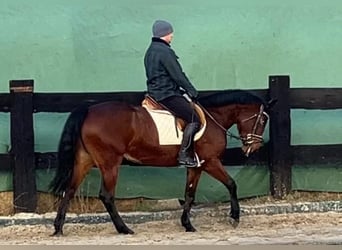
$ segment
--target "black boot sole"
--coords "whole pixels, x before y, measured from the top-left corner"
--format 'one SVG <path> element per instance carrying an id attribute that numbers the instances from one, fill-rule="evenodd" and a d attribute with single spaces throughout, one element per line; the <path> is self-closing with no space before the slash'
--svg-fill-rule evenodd
<path id="1" fill-rule="evenodd" d="M 181 165 L 185 165 L 187 167 L 197 167 L 198 163 L 196 162 L 192 162 L 192 163 L 185 161 L 180 160 L 177 162 Z"/>

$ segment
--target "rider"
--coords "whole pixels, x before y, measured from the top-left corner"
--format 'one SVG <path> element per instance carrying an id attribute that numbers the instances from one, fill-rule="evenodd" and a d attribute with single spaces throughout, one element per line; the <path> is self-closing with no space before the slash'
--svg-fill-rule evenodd
<path id="1" fill-rule="evenodd" d="M 197 162 L 194 156 L 194 136 L 200 127 L 200 120 L 191 103 L 183 95 L 184 91 L 194 102 L 198 96 L 198 93 L 183 71 L 181 66 L 178 61 L 178 57 L 172 49 L 170 45 L 173 38 L 173 28 L 171 24 L 164 20 L 156 20 L 152 27 L 153 38 L 150 45 L 146 52 L 144 59 L 144 63 L 147 80 L 147 91 L 149 95 L 164 106 L 176 116 L 182 119 L 186 122 L 186 126 L 184 130 L 180 150 L 178 154 L 178 162 L 189 167 L 193 167 L 197 166 Z"/>

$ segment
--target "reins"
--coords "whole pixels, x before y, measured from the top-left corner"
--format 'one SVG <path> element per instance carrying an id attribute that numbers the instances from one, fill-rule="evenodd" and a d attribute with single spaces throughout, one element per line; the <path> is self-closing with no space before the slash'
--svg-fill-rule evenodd
<path id="1" fill-rule="evenodd" d="M 234 138 L 241 141 L 245 144 L 250 145 L 254 143 L 254 141 L 258 141 L 261 142 L 263 141 L 262 136 L 260 136 L 256 134 L 255 133 L 262 114 L 266 114 L 267 118 L 268 117 L 267 113 L 264 112 L 264 106 L 262 105 L 260 106 L 260 110 L 258 114 L 254 114 L 254 115 L 242 121 L 244 122 L 252 119 L 256 117 L 257 118 L 253 127 L 253 129 L 252 133 L 247 134 L 246 138 L 241 137 L 234 134 L 228 130 L 223 127 L 201 104 L 197 102 L 196 104 L 201 107 L 201 108 L 215 124 L 225 132 L 230 138 Z"/>
<path id="2" fill-rule="evenodd" d="M 203 107 L 200 103 L 196 102 L 197 105 L 200 106 L 200 107 L 214 123 L 226 133 L 229 137 L 237 139 L 243 141 L 243 140 L 244 139 L 239 136 L 237 136 L 232 133 L 228 130 L 223 127 L 209 112 L 209 111 L 205 110 L 207 109 Z"/>

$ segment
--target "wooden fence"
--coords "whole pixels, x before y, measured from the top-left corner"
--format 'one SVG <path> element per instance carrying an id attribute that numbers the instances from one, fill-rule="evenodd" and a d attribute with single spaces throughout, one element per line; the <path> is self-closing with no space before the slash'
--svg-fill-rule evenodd
<path id="1" fill-rule="evenodd" d="M 290 109 L 342 109 L 342 88 L 290 88 L 290 76 L 269 76 L 269 89 L 248 90 L 264 99 L 273 98 L 279 100 L 270 114 L 269 134 L 269 142 L 264 145 L 259 152 L 255 153 L 249 158 L 244 157 L 240 148 L 227 149 L 222 160 L 224 165 L 264 164 L 269 166 L 270 172 L 270 192 L 276 198 L 284 198 L 291 190 L 291 169 L 294 164 L 320 164 L 342 161 L 342 144 L 326 145 L 291 145 L 291 128 Z M 10 112 L 10 130 L 11 148 L 9 153 L 0 154 L 0 170 L 8 170 L 13 172 L 13 204 L 16 212 L 34 212 L 37 204 L 35 169 L 54 168 L 56 164 L 56 152 L 43 153 L 34 151 L 34 141 L 33 114 L 39 112 L 69 112 L 84 101 L 90 101 L 98 102 L 112 100 L 124 101 L 136 105 L 140 104 L 144 96 L 143 92 L 84 93 L 34 93 L 34 80 L 10 80 L 10 93 L 0 93 L 0 112 Z M 201 91 L 199 95 L 205 95 L 214 91 Z M 123 164 L 130 164 L 128 161 Z"/>

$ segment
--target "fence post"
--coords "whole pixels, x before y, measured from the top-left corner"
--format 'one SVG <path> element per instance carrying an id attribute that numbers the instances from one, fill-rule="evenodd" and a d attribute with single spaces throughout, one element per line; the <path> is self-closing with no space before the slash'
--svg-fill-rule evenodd
<path id="1" fill-rule="evenodd" d="M 10 80 L 10 87 L 11 101 L 10 126 L 11 130 L 10 134 L 11 138 L 11 149 L 10 153 L 12 157 L 13 183 L 13 201 L 15 213 L 22 212 L 35 212 L 37 204 L 36 183 L 35 167 L 34 146 L 33 115 L 33 80 Z"/>
<path id="2" fill-rule="evenodd" d="M 291 132 L 290 109 L 289 99 L 290 85 L 290 80 L 289 76 L 269 76 L 269 98 L 276 99 L 278 100 L 276 104 L 270 112 L 270 122 L 269 126 L 270 136 L 269 160 L 270 176 L 270 188 L 271 194 L 274 198 L 281 199 L 285 197 L 291 190 L 291 177 L 292 173 L 291 168 L 292 163 L 291 148 Z"/>

